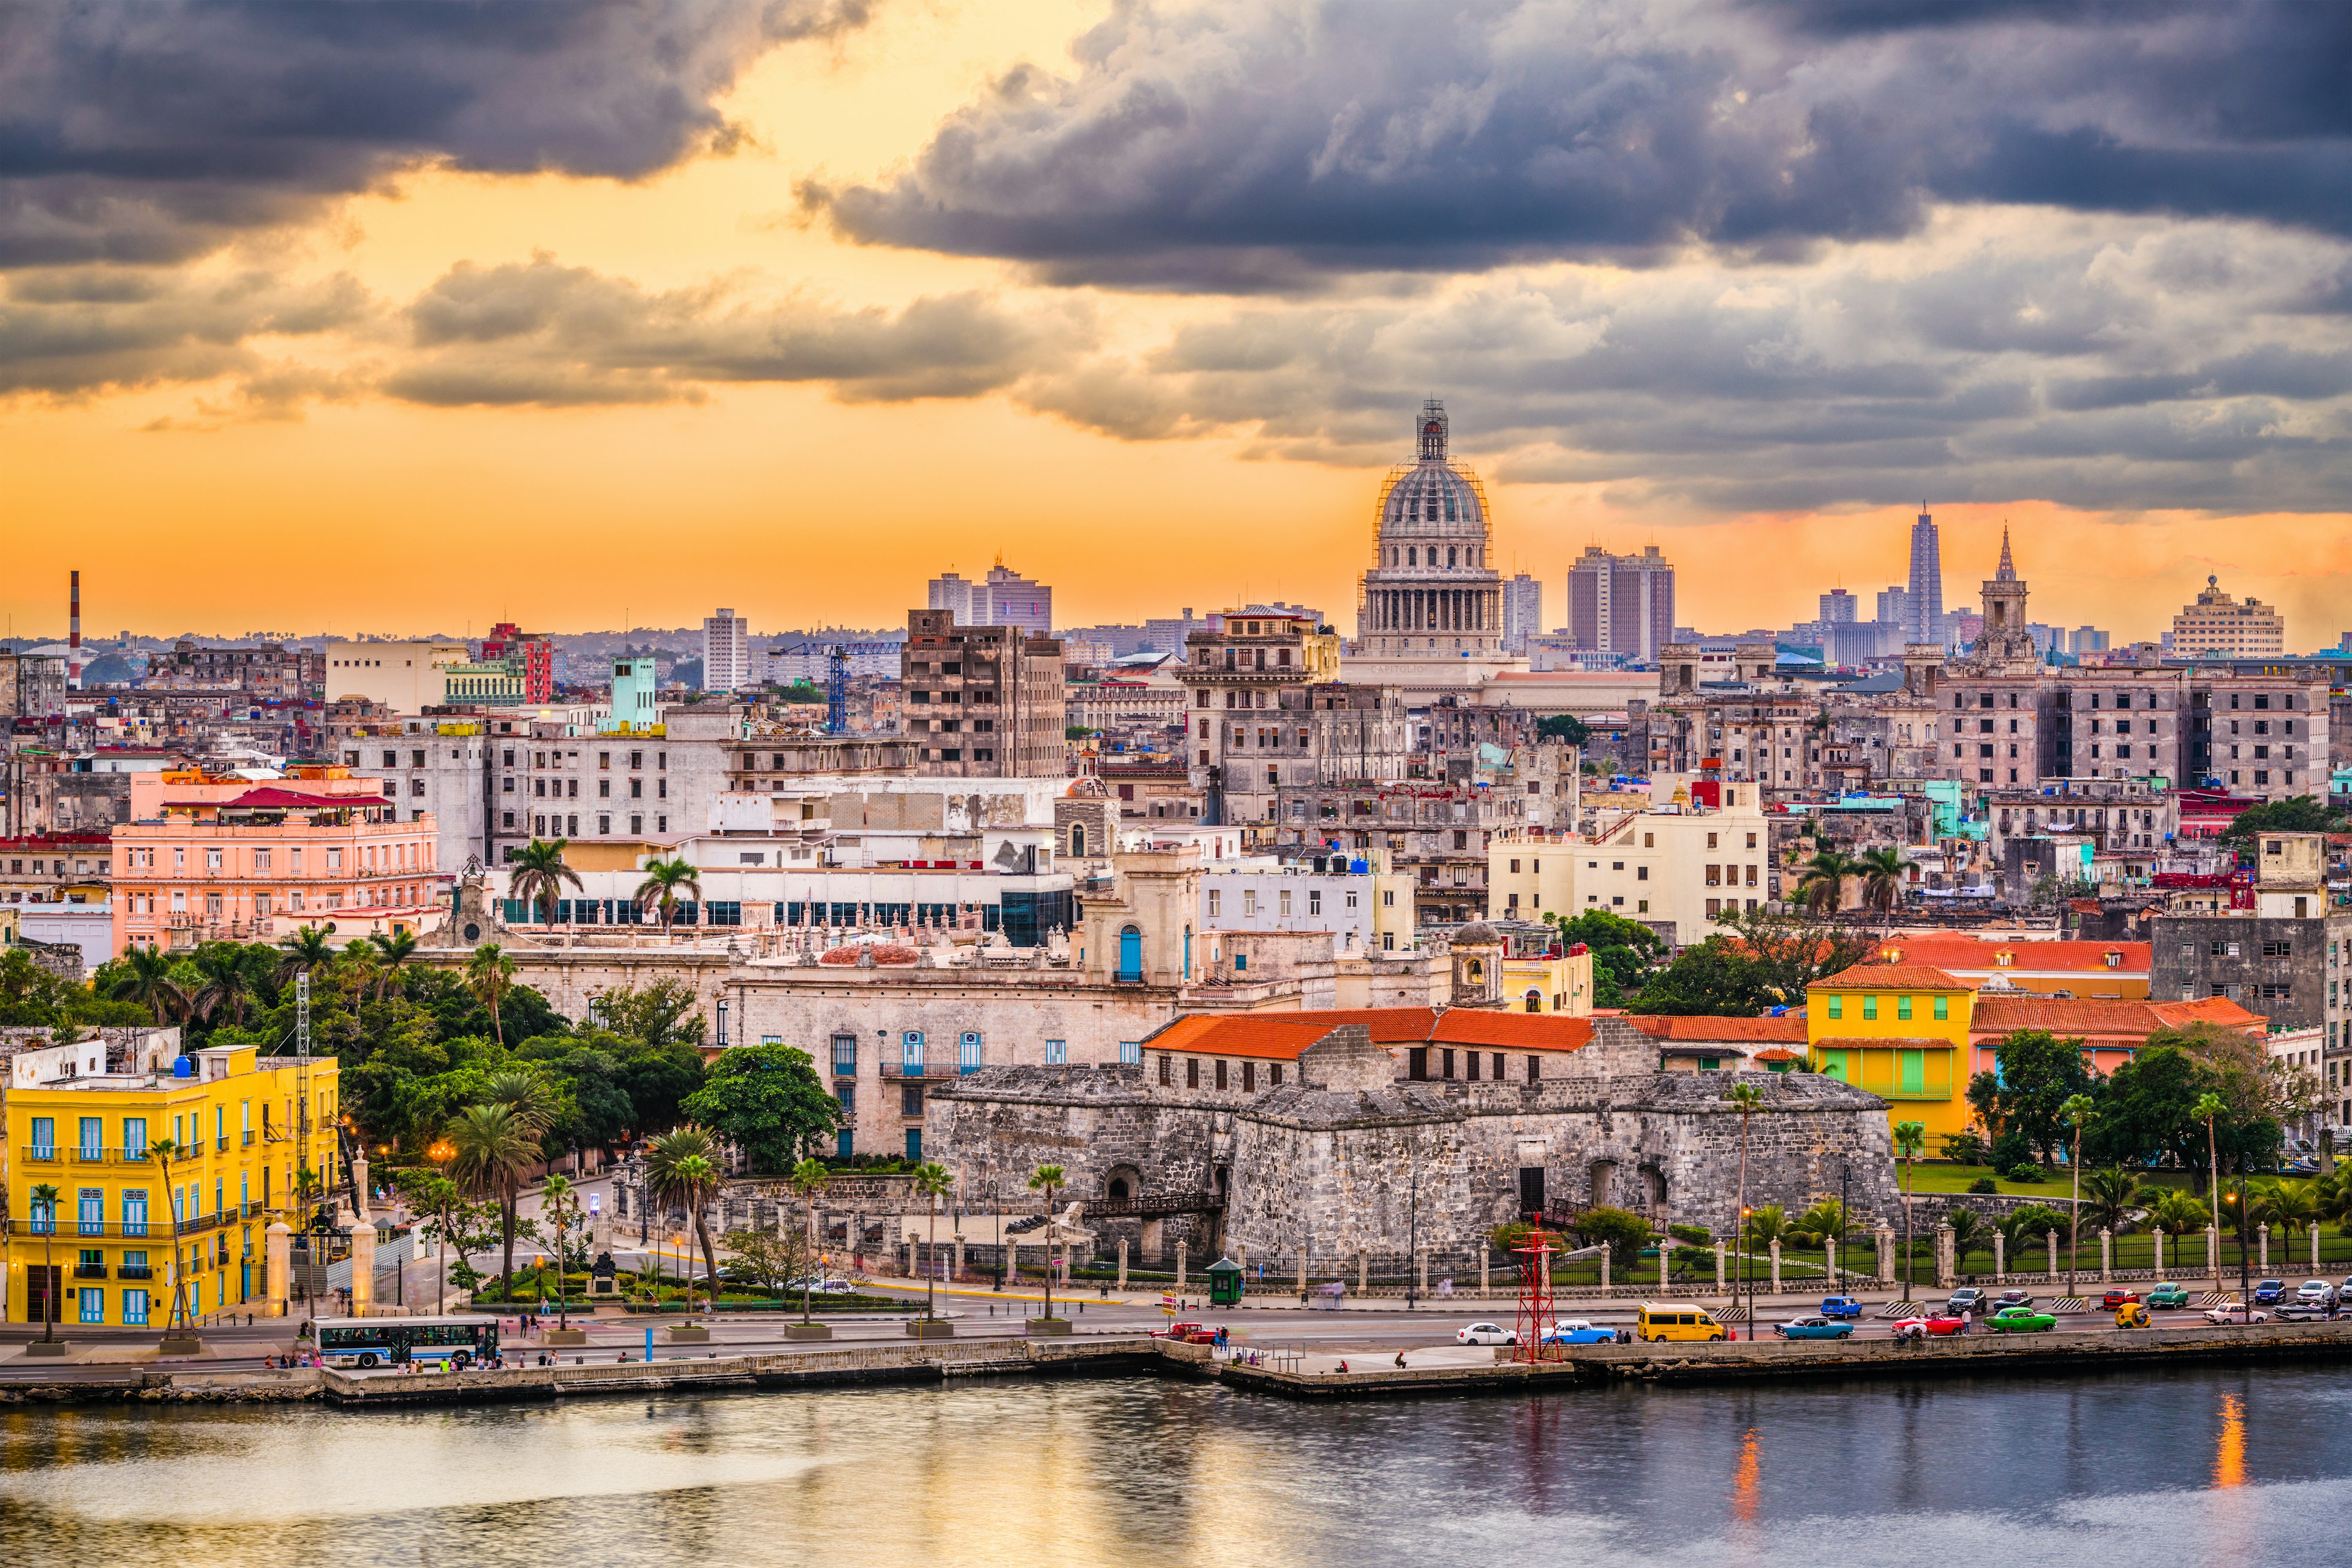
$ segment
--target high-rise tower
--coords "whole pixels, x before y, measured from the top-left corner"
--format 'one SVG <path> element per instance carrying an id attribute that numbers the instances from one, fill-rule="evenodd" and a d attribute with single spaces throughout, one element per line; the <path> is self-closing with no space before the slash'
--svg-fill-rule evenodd
<path id="1" fill-rule="evenodd" d="M 1907 599 L 1906 640 L 1911 643 L 1929 643 L 1940 640 L 1943 611 L 1939 540 L 1937 526 L 1924 505 L 1912 531 Z"/>

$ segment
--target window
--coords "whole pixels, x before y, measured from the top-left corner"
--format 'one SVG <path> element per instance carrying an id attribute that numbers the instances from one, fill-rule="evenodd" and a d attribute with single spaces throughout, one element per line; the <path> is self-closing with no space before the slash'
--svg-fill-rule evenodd
<path id="1" fill-rule="evenodd" d="M 1057 1039 L 1049 1039 L 1045 1042 L 1045 1060 L 1047 1065 L 1066 1065 L 1067 1060 L 1066 1041 Z"/>
<path id="2" fill-rule="evenodd" d="M 1913 1008 L 1913 998 L 1907 994 L 1897 997 L 1897 1019 L 1902 1020 L 1908 1020 L 1912 1017 Z"/>
<path id="3" fill-rule="evenodd" d="M 1171 1087 L 1171 1058 L 1163 1054 L 1159 1059 L 1158 1083 L 1162 1087 Z"/>
<path id="4" fill-rule="evenodd" d="M 844 1033 L 832 1036 L 833 1073 L 838 1077 L 855 1077 L 856 1070 L 857 1040 L 855 1035 Z"/>
<path id="5" fill-rule="evenodd" d="M 1186 1071 L 1186 1088 L 1197 1089 L 1200 1086 L 1200 1064 L 1198 1058 L 1188 1058 Z"/>
<path id="6" fill-rule="evenodd" d="M 1213 1083 L 1215 1089 L 1222 1091 L 1228 1088 L 1228 1064 L 1223 1058 L 1218 1058 L 1214 1063 Z"/>
<path id="7" fill-rule="evenodd" d="M 1948 1020 L 1949 1014 L 1949 997 L 1939 995 L 1934 998 L 1933 1006 L 1933 1017 L 1939 1021 Z"/>
<path id="8" fill-rule="evenodd" d="M 961 1035 L 959 1042 L 959 1072 L 967 1074 L 978 1070 L 982 1065 L 982 1035 L 977 1032 L 965 1032 Z"/>
<path id="9" fill-rule="evenodd" d="M 1118 1047 L 1118 1059 L 1121 1065 L 1139 1065 L 1140 1060 L 1139 1041 L 1120 1041 Z M 1166 1063 L 1163 1057 L 1163 1068 Z"/>
<path id="10" fill-rule="evenodd" d="M 922 1116 L 924 1110 L 924 1089 L 920 1083 L 902 1083 L 901 1088 L 901 1107 L 903 1115 L 912 1117 Z"/>
<path id="11" fill-rule="evenodd" d="M 1826 999 L 1826 1016 L 1832 1019 L 1838 1019 L 1843 1017 L 1843 997 L 1832 994 Z"/>

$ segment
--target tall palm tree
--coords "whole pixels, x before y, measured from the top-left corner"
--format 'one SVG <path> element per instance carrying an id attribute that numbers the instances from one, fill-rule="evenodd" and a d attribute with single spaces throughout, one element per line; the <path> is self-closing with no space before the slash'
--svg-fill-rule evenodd
<path id="1" fill-rule="evenodd" d="M 1982 1219 L 1974 1210 L 1955 1208 L 1948 1212 L 1946 1223 L 1953 1234 L 1956 1270 L 1965 1272 L 1965 1260 L 1969 1253 L 1984 1245 L 1987 1228 Z"/>
<path id="2" fill-rule="evenodd" d="M 1904 1161 L 1906 1299 L 1916 1295 L 1916 1264 L 1912 1209 L 1913 1181 L 1916 1160 L 1924 1150 L 1925 1124 L 1915 1121 L 1895 1122 L 1893 1131 L 1897 1153 Z"/>
<path id="3" fill-rule="evenodd" d="M 2209 1091 L 2200 1096 L 2191 1109 L 2190 1115 L 2193 1121 L 2202 1121 L 2208 1128 L 2209 1143 L 2208 1187 L 2218 1209 L 2219 1189 L 2218 1145 L 2216 1128 L 2217 1118 L 2228 1112 L 2228 1103 L 2219 1094 Z"/>
<path id="4" fill-rule="evenodd" d="M 639 910 L 657 910 L 666 938 L 670 932 L 680 889 L 690 889 L 698 900 L 701 893 L 698 870 L 682 857 L 667 859 L 654 858 L 645 868 L 645 877 L 633 896 Z"/>
<path id="5" fill-rule="evenodd" d="M 511 1300 L 516 1200 L 521 1173 L 540 1158 L 539 1136 L 507 1105 L 492 1102 L 464 1106 L 448 1124 L 445 1135 L 452 1152 L 450 1166 L 453 1176 L 470 1191 L 494 1197 L 501 1208 L 501 1294 Z"/>
<path id="6" fill-rule="evenodd" d="M 164 1190 L 167 1222 L 172 1238 L 173 1301 L 166 1333 L 191 1323 L 185 1299 L 185 1277 L 179 1241 L 181 1218 L 173 1188 L 172 1162 L 186 1152 L 173 1140 L 165 1137 L 149 1144 L 148 1156 L 157 1163 Z"/>
<path id="7" fill-rule="evenodd" d="M 2252 1202 L 2255 1219 L 2283 1232 L 2301 1231 L 2320 1217 L 2318 1199 L 2307 1184 L 2290 1184 L 2274 1180 L 2264 1184 Z"/>
<path id="8" fill-rule="evenodd" d="M 542 1215 L 550 1219 L 555 1233 L 556 1284 L 559 1300 L 559 1328 L 568 1328 L 568 1302 L 564 1277 L 567 1267 L 565 1234 L 577 1219 L 579 1204 L 569 1180 L 560 1174 L 550 1173 L 541 1188 Z"/>
<path id="9" fill-rule="evenodd" d="M 413 957 L 418 946 L 417 939 L 413 932 L 403 930 L 387 934 L 380 932 L 371 934 L 370 941 L 377 952 L 381 967 L 376 984 L 376 1000 L 382 1001 L 400 968 Z"/>
<path id="10" fill-rule="evenodd" d="M 31 1187 L 29 1195 L 37 1224 L 46 1215 L 41 1230 L 44 1251 L 44 1342 L 53 1341 L 58 1309 L 58 1291 L 52 1250 L 60 1198 L 59 1189 L 54 1184 L 41 1183 Z"/>
<path id="11" fill-rule="evenodd" d="M 551 923 L 556 903 L 566 883 L 577 889 L 583 886 L 580 877 L 564 862 L 563 854 L 569 840 L 560 837 L 550 841 L 534 838 L 515 855 L 510 864 L 509 896 L 536 911 L 541 923 Z"/>
<path id="12" fill-rule="evenodd" d="M 190 960 L 204 978 L 204 983 L 188 1000 L 188 1014 L 196 1018 L 209 1020 L 226 1010 L 232 1024 L 241 1026 L 247 1001 L 256 989 L 257 950 L 228 942 L 210 942 L 200 947 Z"/>
<path id="13" fill-rule="evenodd" d="M 185 1018 L 188 1011 L 188 999 L 172 974 L 176 960 L 160 947 L 133 945 L 125 948 L 122 969 L 112 984 L 113 996 L 148 1005 L 159 1027 L 173 1018 Z"/>
<path id="14" fill-rule="evenodd" d="M 2074 1200 L 2071 1206 L 2067 1295 L 2071 1297 L 2075 1294 L 2081 1207 L 2081 1143 L 2084 1128 L 2092 1118 L 2095 1103 L 2089 1095 L 2077 1094 L 2068 1098 L 2059 1108 L 2060 1118 L 2069 1126 L 2072 1135 L 2070 1165 Z"/>
<path id="15" fill-rule="evenodd" d="M 1815 854 L 1801 873 L 1796 889 L 1800 900 L 1816 914 L 1834 914 L 1842 901 L 1845 879 L 1856 874 L 1857 863 L 1840 851 L 1828 847 Z"/>
<path id="16" fill-rule="evenodd" d="M 821 1161 L 808 1156 L 793 1168 L 788 1178 L 790 1188 L 808 1205 L 809 1258 L 803 1272 L 803 1324 L 812 1321 L 811 1293 L 813 1289 L 813 1278 L 817 1269 L 818 1243 L 814 1198 L 825 1189 L 830 1178 L 830 1171 Z"/>
<path id="17" fill-rule="evenodd" d="M 1066 1183 L 1066 1173 L 1063 1165 L 1048 1164 L 1038 1167 L 1033 1173 L 1028 1184 L 1031 1190 L 1043 1190 L 1048 1220 L 1046 1249 L 1044 1317 L 1049 1320 L 1053 1317 L 1052 1309 L 1053 1260 L 1051 1240 L 1055 1194 Z"/>
<path id="18" fill-rule="evenodd" d="M 280 939 L 278 946 L 285 951 L 278 962 L 278 975 L 281 983 L 303 973 L 331 964 L 335 956 L 335 951 L 327 932 L 306 924 Z"/>
<path id="19" fill-rule="evenodd" d="M 1737 1191 L 1737 1209 L 1738 1224 L 1735 1228 L 1735 1239 L 1744 1231 L 1748 1215 L 1746 1198 L 1749 1128 L 1752 1115 L 1763 1103 L 1763 1093 L 1752 1084 L 1738 1083 L 1729 1089 L 1727 1099 L 1738 1109 L 1740 1118 L 1740 1155 Z M 1752 1305 L 1751 1300 L 1748 1332 L 1753 1337 Z"/>
<path id="20" fill-rule="evenodd" d="M 646 1160 L 646 1178 L 656 1196 L 681 1205 L 688 1214 L 705 1261 L 710 1282 L 711 1306 L 716 1310 L 718 1290 L 715 1255 L 707 1223 L 706 1205 L 719 1185 L 718 1146 L 709 1133 L 696 1128 L 683 1128 L 650 1140 Z M 692 1310 L 693 1284 L 688 1269 L 688 1310 Z"/>
<path id="21" fill-rule="evenodd" d="M 928 1258 L 936 1260 L 936 1224 L 940 1202 L 952 1188 L 952 1179 L 945 1167 L 934 1162 L 924 1162 L 913 1172 L 915 1191 L 928 1199 Z M 934 1269 L 926 1266 L 926 1319 L 935 1318 Z"/>
<path id="22" fill-rule="evenodd" d="M 518 967 L 516 961 L 495 943 L 487 943 L 474 950 L 468 960 L 464 982 L 470 994 L 491 1014 L 497 1043 L 503 1045 L 502 1023 L 500 1006 L 503 996 L 511 987 Z"/>
<path id="23" fill-rule="evenodd" d="M 1864 900 L 1879 912 L 1883 920 L 1890 919 L 1893 911 L 1901 900 L 1904 884 L 1903 873 L 1910 864 L 1898 847 L 1885 847 L 1866 852 L 1850 863 L 1854 873 L 1863 879 Z"/>
<path id="24" fill-rule="evenodd" d="M 2089 1172 L 2081 1178 L 2083 1194 L 2095 1219 L 2112 1235 L 2122 1235 L 2128 1227 L 2132 1211 L 2138 1206 L 2139 1179 L 2136 1174 L 2118 1167 Z"/>

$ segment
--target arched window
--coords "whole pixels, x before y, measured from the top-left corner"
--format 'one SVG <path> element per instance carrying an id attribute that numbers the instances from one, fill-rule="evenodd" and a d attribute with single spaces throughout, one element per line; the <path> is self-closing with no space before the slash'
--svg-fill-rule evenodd
<path id="1" fill-rule="evenodd" d="M 1117 978 L 1123 981 L 1140 981 L 1142 977 L 1142 935 L 1138 926 L 1129 925 L 1121 929 L 1118 937 L 1118 959 Z"/>
<path id="2" fill-rule="evenodd" d="M 1529 989 L 1524 995 L 1524 1009 L 1526 1013 L 1534 1014 L 1542 1012 L 1540 990 Z"/>
<path id="3" fill-rule="evenodd" d="M 1087 853 L 1086 845 L 1087 841 L 1086 829 L 1083 824 L 1073 824 L 1070 832 L 1070 845 L 1069 853 L 1075 858 L 1084 857 Z"/>
<path id="4" fill-rule="evenodd" d="M 1417 548 L 1407 548 L 1407 565 L 1412 565 L 1417 564 Z"/>
<path id="5" fill-rule="evenodd" d="M 1456 557 L 1458 552 L 1453 548 L 1449 548 L 1447 552 L 1447 565 L 1451 567 L 1457 564 Z"/>

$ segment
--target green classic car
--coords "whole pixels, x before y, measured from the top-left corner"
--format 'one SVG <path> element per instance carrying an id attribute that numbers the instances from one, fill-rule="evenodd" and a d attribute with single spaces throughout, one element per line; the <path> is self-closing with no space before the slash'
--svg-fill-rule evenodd
<path id="1" fill-rule="evenodd" d="M 2034 1311 L 2026 1307 L 2010 1307 L 1994 1313 L 1985 1321 L 1988 1327 L 1995 1332 L 2018 1332 L 2054 1331 L 2055 1318 L 2052 1314 Z"/>
<path id="2" fill-rule="evenodd" d="M 2154 1286 L 2145 1296 L 2145 1304 L 2152 1308 L 2188 1308 L 2190 1304 L 2190 1297 L 2185 1288 L 2176 1282 L 2167 1281 Z"/>

